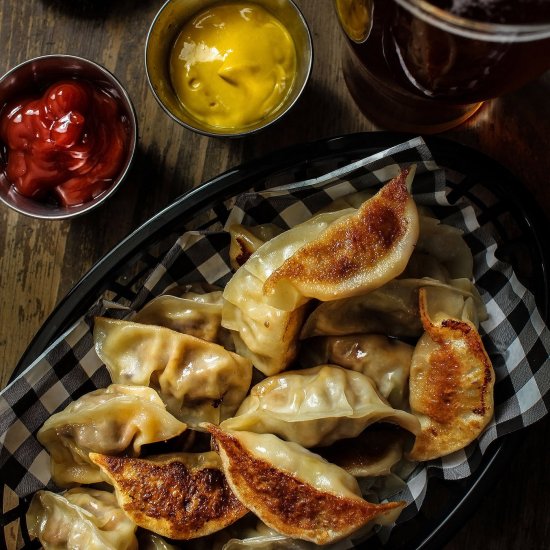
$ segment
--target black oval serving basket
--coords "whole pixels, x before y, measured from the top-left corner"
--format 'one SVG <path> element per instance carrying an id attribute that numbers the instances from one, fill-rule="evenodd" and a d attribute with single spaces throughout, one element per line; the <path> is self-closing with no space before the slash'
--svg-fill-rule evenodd
<path id="1" fill-rule="evenodd" d="M 29 365 L 58 337 L 89 309 L 98 298 L 106 293 L 115 298 L 133 299 L 147 273 L 160 259 L 175 236 L 182 233 L 189 219 L 211 209 L 239 193 L 251 189 L 263 189 L 268 178 L 289 173 L 295 178 L 305 179 L 318 172 L 328 163 L 343 165 L 379 152 L 411 138 L 407 135 L 384 132 L 354 134 L 293 146 L 228 171 L 181 197 L 126 238 L 91 269 L 61 302 L 40 329 L 17 365 L 14 376 L 20 373 Z M 498 246 L 497 258 L 512 265 L 519 279 L 533 294 L 544 320 L 548 319 L 550 305 L 548 271 L 550 264 L 550 246 L 540 237 L 545 234 L 544 216 L 516 178 L 499 164 L 471 148 L 440 138 L 430 137 L 424 139 L 439 166 L 462 172 L 467 177 L 458 184 L 450 184 L 450 203 L 465 196 L 476 208 L 481 223 L 490 220 Z M 412 519 L 396 526 L 386 544 L 371 539 L 367 547 L 397 550 L 423 550 L 441 548 L 474 510 L 479 499 L 494 482 L 513 451 L 518 435 L 504 437 L 493 443 L 484 455 L 481 464 L 472 475 L 461 481 L 430 480 L 426 497 L 420 512 Z M 0 547 L 6 548 L 4 527 L 24 513 L 22 504 L 3 515 Z M 23 539 L 28 537 L 23 527 Z"/>

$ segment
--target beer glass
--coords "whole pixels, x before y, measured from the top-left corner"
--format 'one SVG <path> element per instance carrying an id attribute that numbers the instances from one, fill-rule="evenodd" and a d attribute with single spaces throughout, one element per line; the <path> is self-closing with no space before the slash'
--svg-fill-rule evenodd
<path id="1" fill-rule="evenodd" d="M 427 133 L 441 132 L 460 124 L 474 114 L 484 101 L 516 89 L 539 76 L 550 67 L 550 0 L 416 0 L 334 0 L 336 11 L 347 42 L 342 61 L 345 80 L 354 99 L 366 116 L 376 124 L 387 129 Z"/>

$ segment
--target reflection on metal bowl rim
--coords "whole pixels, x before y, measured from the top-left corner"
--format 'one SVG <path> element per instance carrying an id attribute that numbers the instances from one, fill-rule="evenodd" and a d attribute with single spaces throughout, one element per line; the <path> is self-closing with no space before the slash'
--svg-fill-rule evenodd
<path id="1" fill-rule="evenodd" d="M 125 177 L 130 167 L 131 166 L 127 166 L 116 181 L 114 185 L 98 195 L 91 200 L 77 206 L 71 207 L 63 207 L 37 201 L 23 196 L 11 186 L 6 194 L 1 183 L 0 185 L 0 202 L 16 212 L 33 218 L 45 220 L 62 220 L 74 218 L 82 215 L 97 207 L 114 194 Z"/>
<path id="2" fill-rule="evenodd" d="M 6 102 L 26 94 L 34 86 L 38 88 L 52 84 L 58 79 L 79 77 L 90 82 L 98 84 L 110 93 L 119 104 L 128 125 L 128 141 L 124 161 L 118 174 L 109 187 L 90 200 L 79 205 L 67 207 L 38 201 L 18 193 L 6 176 L 4 172 L 0 172 L 0 202 L 17 212 L 37 219 L 58 220 L 73 218 L 84 214 L 97 207 L 109 198 L 115 192 L 126 177 L 133 161 L 137 145 L 137 118 L 134 106 L 127 92 L 119 80 L 107 69 L 91 60 L 77 56 L 65 54 L 49 54 L 27 60 L 17 65 L 0 77 L 0 109 Z"/>
<path id="3" fill-rule="evenodd" d="M 550 38 L 550 22 L 533 24 L 497 24 L 471 20 L 451 13 L 445 9 L 437 7 L 426 0 L 393 0 L 399 5 L 420 19 L 447 32 L 467 38 L 491 42 L 507 43 L 528 42 Z"/>

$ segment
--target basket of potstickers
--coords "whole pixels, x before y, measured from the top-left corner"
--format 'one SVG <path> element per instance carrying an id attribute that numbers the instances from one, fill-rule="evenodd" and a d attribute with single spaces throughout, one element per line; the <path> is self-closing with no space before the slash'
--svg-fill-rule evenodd
<path id="1" fill-rule="evenodd" d="M 218 205 L 208 227 L 185 230 L 150 272 L 131 304 L 100 297 L 93 307 L 2 392 L 0 404 L 2 436 L 1 467 L 4 488 L 17 503 L 19 546 L 90 549 L 180 548 L 232 550 L 243 548 L 351 548 L 372 537 L 387 537 L 395 523 L 410 520 L 421 507 L 430 474 L 451 480 L 470 476 L 491 441 L 544 416 L 550 338 L 532 297 L 508 266 L 497 260 L 491 232 L 478 224 L 475 209 L 466 200 L 450 205 L 446 197 L 445 178 L 454 177 L 435 163 L 422 139 L 416 139 L 313 177 L 240 194 Z M 510 384 L 510 378 L 523 380 L 519 391 L 498 393 Z"/>

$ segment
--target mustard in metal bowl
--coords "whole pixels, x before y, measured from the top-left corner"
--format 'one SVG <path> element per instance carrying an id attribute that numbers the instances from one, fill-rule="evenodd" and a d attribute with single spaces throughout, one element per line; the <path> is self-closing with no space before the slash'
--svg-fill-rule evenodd
<path id="1" fill-rule="evenodd" d="M 196 15 L 184 25 L 176 40 L 170 56 L 170 75 L 174 89 L 180 101 L 190 114 L 200 121 L 212 127 L 229 129 L 244 128 L 256 123 L 280 108 L 292 87 L 296 71 L 296 49 L 290 33 L 280 22 L 264 8 L 256 4 L 236 2 L 232 3 L 215 4 Z"/>

